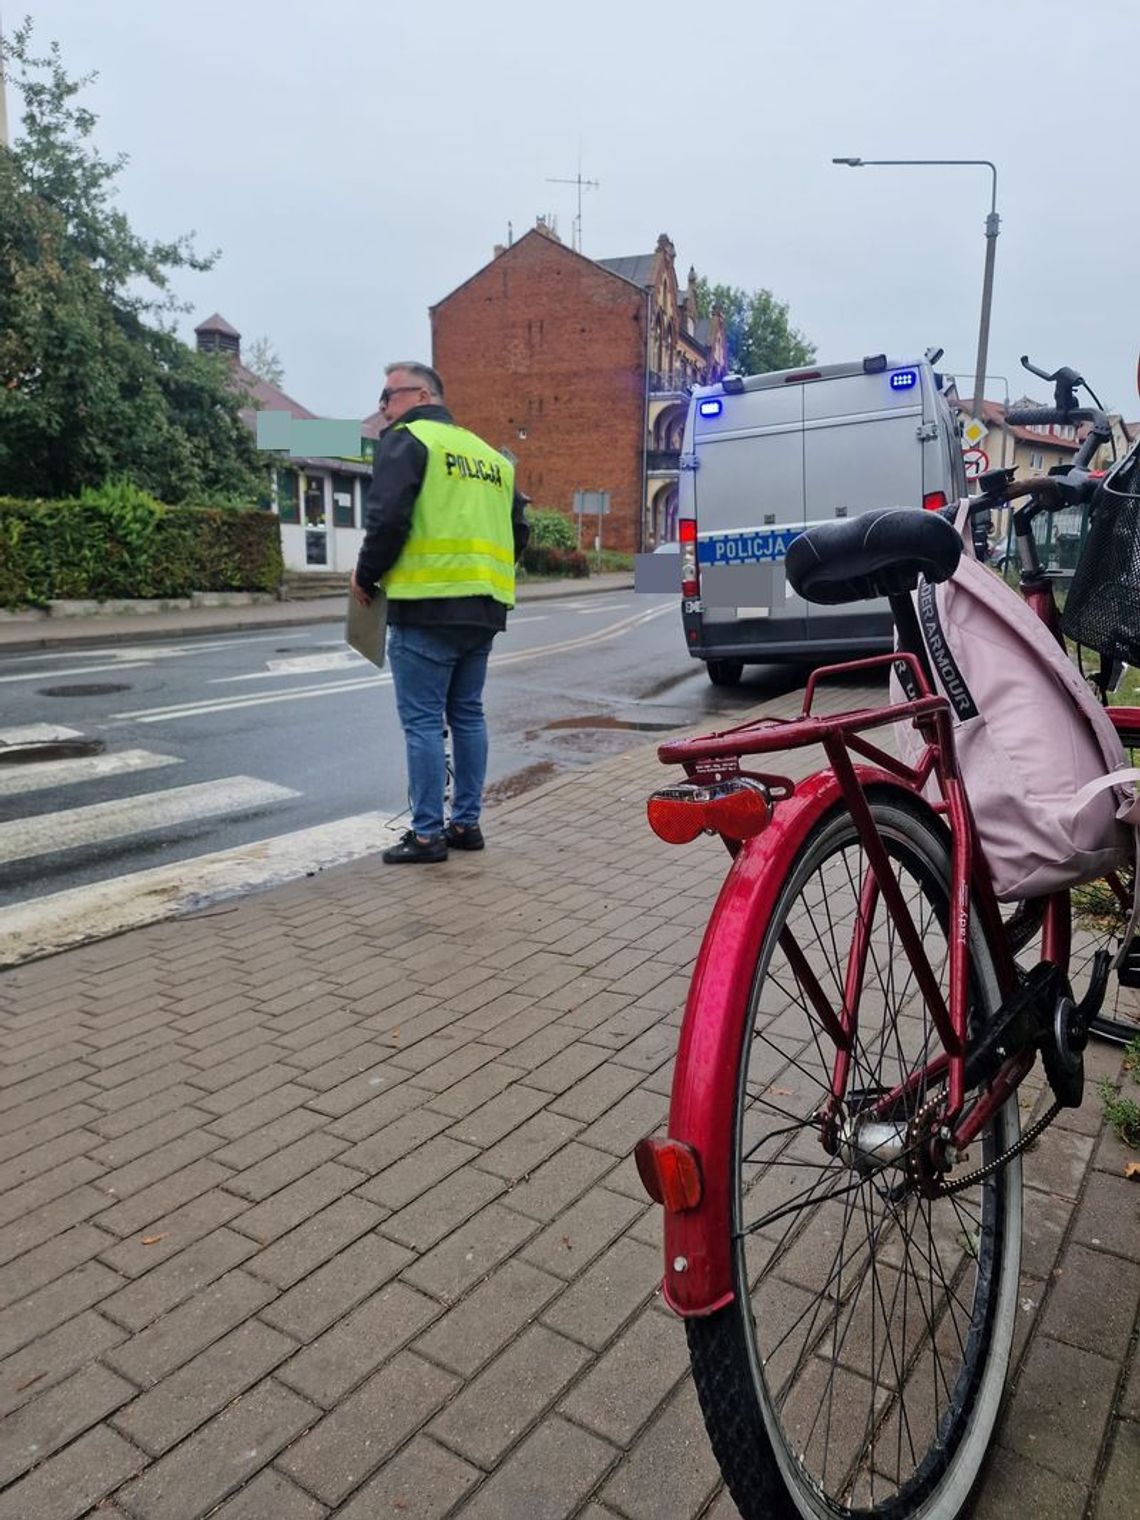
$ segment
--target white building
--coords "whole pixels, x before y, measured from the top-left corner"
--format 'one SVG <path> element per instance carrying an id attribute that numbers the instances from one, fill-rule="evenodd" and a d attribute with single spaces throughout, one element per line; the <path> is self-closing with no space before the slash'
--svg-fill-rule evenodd
<path id="1" fill-rule="evenodd" d="M 287 571 L 352 571 L 363 537 L 364 502 L 371 476 L 371 444 L 380 432 L 380 419 L 376 412 L 361 424 L 361 454 L 353 459 L 304 458 L 290 457 L 272 469 L 264 504 L 279 516 L 283 558 Z M 258 410 L 286 411 L 293 419 L 312 420 L 317 416 L 278 387 L 254 375 L 241 361 L 240 333 L 216 312 L 195 328 L 198 351 L 224 353 L 231 360 L 236 380 L 250 400 L 240 413 L 245 423 L 255 433 Z"/>

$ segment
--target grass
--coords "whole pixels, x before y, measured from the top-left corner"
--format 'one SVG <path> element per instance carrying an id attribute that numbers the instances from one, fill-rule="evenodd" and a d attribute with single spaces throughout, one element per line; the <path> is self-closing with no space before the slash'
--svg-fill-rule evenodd
<path id="1" fill-rule="evenodd" d="M 1105 1116 L 1120 1140 L 1130 1147 L 1140 1149 L 1140 1103 L 1134 1098 L 1123 1093 L 1122 1089 L 1105 1078 L 1099 1083 L 1098 1090 Z M 1125 1049 L 1124 1068 L 1135 1084 L 1140 1084 L 1140 1034 L 1129 1042 Z"/>

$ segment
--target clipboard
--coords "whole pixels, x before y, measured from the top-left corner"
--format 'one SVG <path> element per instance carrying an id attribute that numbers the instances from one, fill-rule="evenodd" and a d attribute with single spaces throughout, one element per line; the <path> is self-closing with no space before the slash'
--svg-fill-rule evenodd
<path id="1" fill-rule="evenodd" d="M 381 670 L 385 663 L 387 614 L 387 598 L 385 593 L 378 589 L 368 607 L 360 605 L 350 593 L 348 599 L 344 634 L 345 642 Z"/>

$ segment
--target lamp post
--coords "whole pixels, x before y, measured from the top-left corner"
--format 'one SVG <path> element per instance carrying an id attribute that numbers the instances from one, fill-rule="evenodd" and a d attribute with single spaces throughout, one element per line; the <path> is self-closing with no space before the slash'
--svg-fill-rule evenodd
<path id="1" fill-rule="evenodd" d="M 996 245 L 1001 220 L 996 210 L 997 174 L 996 166 L 989 160 L 906 159 L 902 160 L 867 160 L 857 157 L 834 157 L 832 163 L 851 167 L 876 166 L 981 166 L 989 169 L 992 176 L 991 208 L 985 222 L 986 249 L 983 282 L 982 302 L 972 407 L 974 416 L 978 416 L 983 398 L 987 359 Z"/>

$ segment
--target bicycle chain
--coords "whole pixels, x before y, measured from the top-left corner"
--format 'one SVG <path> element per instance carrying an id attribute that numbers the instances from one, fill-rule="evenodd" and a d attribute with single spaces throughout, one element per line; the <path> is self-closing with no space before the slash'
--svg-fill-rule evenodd
<path id="1" fill-rule="evenodd" d="M 935 1197 L 944 1197 L 964 1191 L 989 1177 L 1030 1146 L 1058 1114 L 1062 1106 L 1059 1102 L 1055 1102 L 1020 1138 L 1017 1143 L 982 1167 L 949 1180 L 942 1176 L 938 1177 Z M 919 1165 L 920 1139 L 925 1123 L 934 1117 L 943 1105 L 944 1095 L 940 1094 L 919 1109 L 909 1127 L 916 1137 L 915 1143 L 908 1147 L 910 1154 L 906 1169 L 912 1183 L 919 1191 L 923 1191 L 923 1180 Z"/>
<path id="2" fill-rule="evenodd" d="M 942 1183 L 938 1196 L 947 1196 L 964 1190 L 987 1178 L 1031 1145 L 1060 1112 L 1062 1105 L 1055 1101 L 1052 1106 L 1019 1138 L 1018 1142 L 1000 1156 L 983 1166 L 952 1181 Z"/>

